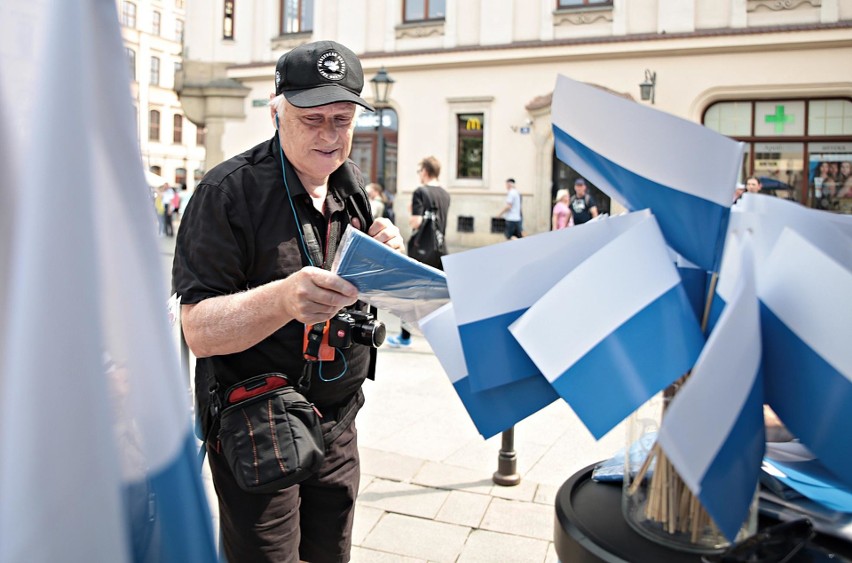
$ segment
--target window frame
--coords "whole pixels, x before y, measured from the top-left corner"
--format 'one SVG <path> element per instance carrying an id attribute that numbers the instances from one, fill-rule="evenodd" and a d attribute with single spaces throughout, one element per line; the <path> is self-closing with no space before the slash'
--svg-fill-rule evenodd
<path id="1" fill-rule="evenodd" d="M 135 3 L 125 0 L 122 4 L 121 24 L 126 27 L 134 29 L 136 28 L 137 20 L 137 7 Z"/>
<path id="2" fill-rule="evenodd" d="M 235 40 L 235 24 L 236 0 L 225 0 L 223 3 L 223 12 L 222 35 L 224 40 Z"/>
<path id="3" fill-rule="evenodd" d="M 403 0 L 402 5 L 402 22 L 405 23 L 441 22 L 446 20 L 446 1 L 444 0 L 444 8 L 443 6 L 444 15 L 440 16 L 430 17 L 430 3 L 434 0 L 422 0 L 423 4 L 423 9 L 422 18 L 408 18 L 408 0 Z"/>
<path id="4" fill-rule="evenodd" d="M 312 33 L 314 26 L 314 0 L 280 0 L 279 5 L 280 13 L 279 24 L 279 31 L 280 35 L 290 35 L 302 33 Z M 295 29 L 288 29 L 290 21 L 287 10 L 288 4 L 294 2 L 297 4 L 297 14 L 295 20 Z"/>
<path id="5" fill-rule="evenodd" d="M 613 0 L 556 0 L 556 11 L 564 10 L 568 10 L 595 7 L 595 8 L 602 7 L 613 7 Z"/>
<path id="6" fill-rule="evenodd" d="M 161 117 L 161 112 L 156 109 L 150 109 L 148 116 L 148 138 L 149 142 L 160 142 L 160 137 L 161 125 L 160 121 Z"/>
<path id="7" fill-rule="evenodd" d="M 161 36 L 162 28 L 162 13 L 156 10 L 152 11 L 152 22 L 151 29 L 152 35 L 157 36 Z"/>
<path id="8" fill-rule="evenodd" d="M 446 167 L 448 184 L 454 187 L 478 189 L 489 188 L 492 156 L 491 131 L 493 122 L 492 115 L 494 96 L 482 96 L 478 97 L 447 98 L 449 109 L 447 117 L 448 121 L 448 138 L 447 142 L 449 149 L 448 162 Z M 460 148 L 457 123 L 460 114 L 483 114 L 483 135 L 482 178 L 462 178 L 458 176 L 458 161 Z"/>
<path id="9" fill-rule="evenodd" d="M 155 86 L 159 86 L 161 77 L 160 73 L 161 65 L 160 66 L 161 61 L 159 57 L 155 56 L 151 56 L 150 62 L 149 77 L 149 84 Z"/>
<path id="10" fill-rule="evenodd" d="M 125 47 L 125 50 L 128 57 L 128 61 L 130 69 L 131 77 L 131 81 L 137 81 L 136 58 L 136 51 L 130 47 Z"/>
<path id="11" fill-rule="evenodd" d="M 182 144 L 183 132 L 183 116 L 177 113 L 173 115 L 173 144 Z"/>

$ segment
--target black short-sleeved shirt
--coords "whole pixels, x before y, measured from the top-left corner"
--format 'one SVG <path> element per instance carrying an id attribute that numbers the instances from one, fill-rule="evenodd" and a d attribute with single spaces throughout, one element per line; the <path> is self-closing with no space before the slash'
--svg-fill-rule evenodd
<path id="1" fill-rule="evenodd" d="M 185 210 L 178 234 L 172 274 L 173 286 L 183 304 L 196 304 L 208 298 L 245 291 L 288 276 L 310 263 L 302 250 L 298 229 L 282 176 L 280 146 L 277 136 L 211 169 L 197 187 Z M 301 375 L 304 364 L 303 349 L 304 325 L 294 320 L 244 352 L 198 359 L 196 369 L 196 387 L 200 413 L 206 413 L 208 374 L 212 373 L 222 390 L 253 376 L 270 372 L 284 372 L 294 383 Z M 366 230 L 371 222 L 362 176 L 354 163 L 348 161 L 330 176 L 324 216 L 316 210 L 291 165 L 287 163 L 287 181 L 295 209 L 303 226 L 312 226 L 315 240 L 327 251 L 329 233 L 336 233 L 337 241 L 356 210 L 354 199 L 363 197 L 362 229 Z M 375 366 L 375 350 L 356 344 L 343 352 L 345 363 L 339 349 L 333 362 L 323 362 L 320 373 L 314 373 L 307 396 L 322 409 L 343 404 L 359 389 L 365 378 L 372 377 Z M 314 252 L 314 265 L 320 268 L 319 259 Z M 205 415 L 202 428 L 208 429 Z"/>
<path id="2" fill-rule="evenodd" d="M 432 207 L 436 208 L 436 213 L 440 222 L 442 233 L 446 232 L 448 211 L 450 204 L 450 194 L 441 186 L 423 185 L 416 188 L 412 196 L 412 209 L 411 214 L 414 216 L 422 216 L 427 208 L 427 196 L 431 201 Z M 426 196 L 423 195 L 426 191 Z"/>
<path id="3" fill-rule="evenodd" d="M 595 200 L 590 194 L 586 194 L 583 198 L 579 198 L 575 195 L 570 198 L 570 203 L 575 225 L 582 224 L 592 219 L 591 208 L 598 206 Z"/>

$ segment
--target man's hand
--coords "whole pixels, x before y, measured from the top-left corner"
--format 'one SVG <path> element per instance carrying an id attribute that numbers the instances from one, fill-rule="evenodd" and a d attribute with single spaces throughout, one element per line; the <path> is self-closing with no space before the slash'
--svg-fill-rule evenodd
<path id="1" fill-rule="evenodd" d="M 340 309 L 357 301 L 358 291 L 355 286 L 337 275 L 320 268 L 308 266 L 289 276 L 283 281 L 280 302 L 289 317 L 297 320 L 307 325 L 324 322 L 334 316 Z"/>
<path id="2" fill-rule="evenodd" d="M 377 218 L 370 227 L 367 234 L 376 240 L 398 251 L 403 251 L 405 247 L 403 239 L 399 230 L 388 218 Z"/>
<path id="3" fill-rule="evenodd" d="M 376 240 L 400 252 L 404 251 L 405 247 L 403 239 L 398 228 L 387 218 L 376 218 L 366 233 Z M 360 222 L 357 218 L 353 218 L 351 222 L 353 227 L 360 230 Z"/>

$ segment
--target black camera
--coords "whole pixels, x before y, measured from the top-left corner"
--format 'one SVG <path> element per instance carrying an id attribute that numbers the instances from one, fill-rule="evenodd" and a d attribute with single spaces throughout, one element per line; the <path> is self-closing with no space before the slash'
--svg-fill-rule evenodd
<path id="1" fill-rule="evenodd" d="M 350 347 L 353 343 L 374 347 L 378 347 L 384 342 L 386 335 L 386 326 L 369 313 L 353 309 L 344 309 L 329 320 L 328 333 L 328 345 L 335 348 L 345 349 Z"/>

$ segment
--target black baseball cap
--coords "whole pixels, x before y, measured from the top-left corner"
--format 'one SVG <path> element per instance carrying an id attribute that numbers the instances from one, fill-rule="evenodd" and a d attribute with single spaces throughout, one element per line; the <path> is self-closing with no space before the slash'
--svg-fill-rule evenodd
<path id="1" fill-rule="evenodd" d="M 292 105 L 302 108 L 316 107 L 339 102 L 351 102 L 362 106 L 370 111 L 374 111 L 373 107 L 360 97 L 364 84 L 363 72 L 359 59 L 350 49 L 334 41 L 320 41 L 299 46 L 281 56 L 277 62 L 275 74 L 275 95 L 283 94 Z"/>

